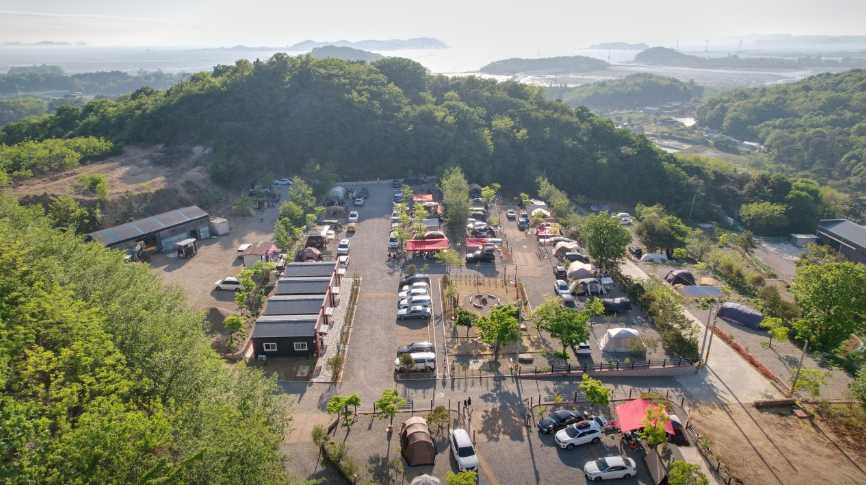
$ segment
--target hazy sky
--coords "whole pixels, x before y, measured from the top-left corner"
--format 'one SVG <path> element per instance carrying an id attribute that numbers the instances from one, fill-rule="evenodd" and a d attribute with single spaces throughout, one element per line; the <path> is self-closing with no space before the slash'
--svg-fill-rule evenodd
<path id="1" fill-rule="evenodd" d="M 322 40 L 432 36 L 458 47 L 519 46 L 542 49 L 557 46 L 582 47 L 595 42 L 620 40 L 662 43 L 760 33 L 829 34 L 866 34 L 866 0 L 645 0 L 495 1 L 463 0 L 413 1 L 280 0 L 0 0 L 0 42 L 81 41 L 95 45 L 285 45 L 306 39 Z"/>

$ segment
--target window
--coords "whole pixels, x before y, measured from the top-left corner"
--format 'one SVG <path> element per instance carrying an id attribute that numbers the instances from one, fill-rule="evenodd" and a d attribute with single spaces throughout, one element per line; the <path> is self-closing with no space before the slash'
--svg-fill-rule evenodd
<path id="1" fill-rule="evenodd" d="M 293 345 L 294 351 L 298 352 L 301 351 L 307 351 L 308 349 L 308 343 L 306 342 L 294 342 Z"/>
<path id="2" fill-rule="evenodd" d="M 263 343 L 263 350 L 266 352 L 273 352 L 277 351 L 277 344 L 275 343 Z"/>

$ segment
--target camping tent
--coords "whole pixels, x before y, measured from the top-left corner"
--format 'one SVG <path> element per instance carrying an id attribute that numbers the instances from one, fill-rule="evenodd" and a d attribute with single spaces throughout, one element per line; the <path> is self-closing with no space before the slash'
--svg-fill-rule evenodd
<path id="1" fill-rule="evenodd" d="M 666 274 L 665 279 L 669 284 L 674 285 L 678 284 L 691 286 L 695 285 L 695 279 L 694 275 L 690 272 L 686 270 L 671 270 Z"/>
<path id="2" fill-rule="evenodd" d="M 643 422 L 646 416 L 647 410 L 653 403 L 651 401 L 643 399 L 635 399 L 615 406 L 616 421 L 616 425 L 622 433 L 626 433 L 644 428 Z M 665 430 L 672 435 L 674 434 L 674 427 L 670 420 L 665 423 Z"/>
<path id="3" fill-rule="evenodd" d="M 726 302 L 721 305 L 717 313 L 718 317 L 730 323 L 741 325 L 756 329 L 760 329 L 760 324 L 763 319 L 763 315 L 758 311 L 752 308 L 742 304 L 731 302 Z"/>
<path id="4" fill-rule="evenodd" d="M 591 278 L 593 277 L 593 270 L 591 264 L 583 263 L 579 261 L 575 261 L 568 265 L 567 274 L 568 280 L 581 280 Z"/>
<path id="5" fill-rule="evenodd" d="M 439 238 L 435 239 L 423 239 L 419 240 L 415 239 L 405 241 L 404 248 L 407 252 L 422 251 L 436 251 L 448 249 L 449 243 L 447 238 Z"/>
<path id="6" fill-rule="evenodd" d="M 410 485 L 440 485 L 441 483 L 439 479 L 433 476 L 427 474 L 423 474 L 416 477 L 412 480 Z"/>
<path id="7" fill-rule="evenodd" d="M 578 243 L 574 242 L 570 242 L 560 241 L 555 244 L 553 253 L 555 257 L 560 258 L 567 252 L 574 251 L 578 251 L 580 248 Z"/>
<path id="8" fill-rule="evenodd" d="M 632 352 L 638 349 L 643 349 L 643 344 L 641 340 L 639 332 L 635 329 L 627 328 L 613 328 L 608 330 L 602 338 L 600 344 L 602 351 L 607 352 Z"/>
<path id="9" fill-rule="evenodd" d="M 584 278 L 571 282 L 570 289 L 571 293 L 575 295 L 600 295 L 605 293 L 604 287 L 600 280 L 596 278 Z"/>
<path id="10" fill-rule="evenodd" d="M 406 420 L 402 425 L 400 435 L 401 453 L 409 466 L 426 465 L 430 465 L 434 464 L 436 450 L 425 419 L 421 417 L 413 416 Z"/>
<path id="11" fill-rule="evenodd" d="M 548 210 L 540 208 L 535 208 L 537 209 L 533 209 L 530 213 L 530 217 L 538 216 L 539 215 L 542 217 L 547 218 L 551 216 L 551 214 Z"/>

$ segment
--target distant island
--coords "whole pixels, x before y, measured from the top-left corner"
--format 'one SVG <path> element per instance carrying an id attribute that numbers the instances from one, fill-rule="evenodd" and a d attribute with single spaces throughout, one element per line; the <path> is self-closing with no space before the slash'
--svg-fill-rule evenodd
<path id="1" fill-rule="evenodd" d="M 644 50 L 650 48 L 649 44 L 640 43 L 612 42 L 594 44 L 589 47 L 590 49 L 605 50 Z"/>
<path id="2" fill-rule="evenodd" d="M 559 99 L 573 107 L 584 106 L 600 111 L 623 109 L 632 109 L 650 106 L 659 106 L 673 102 L 685 102 L 703 95 L 703 87 L 692 82 L 683 82 L 673 78 L 643 73 L 638 73 L 619 79 L 592 83 L 574 87 L 548 87 L 543 89 L 545 97 L 552 100 Z"/>
<path id="3" fill-rule="evenodd" d="M 741 57 L 737 55 L 731 55 L 723 57 L 702 57 L 683 53 L 673 49 L 661 47 L 654 47 L 640 52 L 635 58 L 635 62 L 640 64 L 698 68 L 761 69 L 773 68 L 778 69 L 827 68 L 861 68 L 866 67 L 866 57 L 845 57 L 841 59 L 826 59 L 819 56 L 807 56 L 795 58 L 767 57 Z"/>
<path id="4" fill-rule="evenodd" d="M 512 75 L 520 73 L 549 74 L 557 74 L 576 73 L 603 70 L 610 66 L 606 61 L 584 56 L 561 56 L 559 57 L 524 59 L 520 58 L 511 58 L 493 62 L 481 67 L 480 72 L 493 75 Z"/>
<path id="5" fill-rule="evenodd" d="M 371 62 L 385 58 L 384 56 L 375 53 L 349 47 L 329 45 L 312 49 L 310 54 L 313 58 L 320 59 L 332 58 L 347 61 L 358 61 Z"/>
<path id="6" fill-rule="evenodd" d="M 315 48 L 328 46 L 347 47 L 369 50 L 378 50 L 439 49 L 448 47 L 445 43 L 440 40 L 433 38 L 422 37 L 418 38 L 385 40 L 372 40 L 350 41 L 345 40 L 331 41 L 320 41 L 306 40 L 295 44 L 288 47 L 288 50 L 310 50 Z"/>

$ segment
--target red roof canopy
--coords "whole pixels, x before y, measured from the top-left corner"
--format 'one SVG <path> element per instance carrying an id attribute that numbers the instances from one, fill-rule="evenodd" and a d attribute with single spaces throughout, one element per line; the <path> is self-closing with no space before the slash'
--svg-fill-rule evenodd
<path id="1" fill-rule="evenodd" d="M 412 198 L 414 203 L 415 202 L 433 202 L 433 194 L 414 194 Z"/>
<path id="2" fill-rule="evenodd" d="M 441 238 L 437 239 L 425 239 L 421 240 L 415 239 L 406 241 L 404 247 L 406 251 L 434 251 L 446 249 L 449 247 L 449 242 L 447 238 Z"/>
<path id="3" fill-rule="evenodd" d="M 643 399 L 636 399 L 616 406 L 615 411 L 617 418 L 617 427 L 624 433 L 643 428 L 644 426 L 643 422 L 646 416 L 647 409 L 654 404 L 651 401 Z M 670 434 L 674 434 L 673 424 L 668 420 L 665 424 L 665 430 Z"/>

